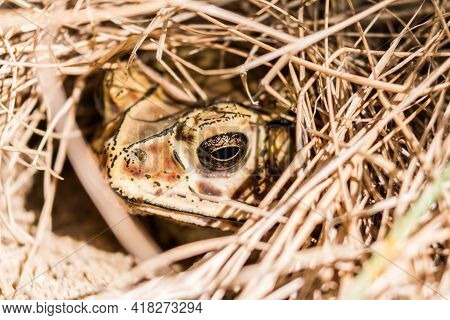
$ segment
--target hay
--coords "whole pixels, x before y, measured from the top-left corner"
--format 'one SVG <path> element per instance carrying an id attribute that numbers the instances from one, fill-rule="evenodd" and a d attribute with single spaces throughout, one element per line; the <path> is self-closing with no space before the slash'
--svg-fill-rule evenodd
<path id="1" fill-rule="evenodd" d="M 0 266 L 0 296 L 7 298 L 200 298 L 307 299 L 366 298 L 387 299 L 437 299 L 450 297 L 450 268 L 448 262 L 450 232 L 449 121 L 449 18 L 447 1 L 309 1 L 221 0 L 208 3 L 195 1 L 108 2 L 79 0 L 65 3 L 10 1 L 2 3 L 0 14 L 1 40 L 0 157 Z M 187 102 L 203 103 L 209 99 L 209 92 L 197 84 L 199 78 L 221 77 L 233 79 L 247 90 L 249 102 L 272 98 L 296 115 L 296 157 L 257 209 L 230 202 L 241 210 L 248 210 L 254 218 L 247 221 L 236 234 L 189 243 L 158 254 L 152 240 L 118 208 L 114 217 L 104 215 L 126 248 L 140 260 L 137 264 L 116 245 L 113 249 L 92 245 L 102 229 L 99 220 L 85 222 L 100 227 L 93 231 L 80 228 L 80 211 L 94 209 L 78 208 L 61 221 L 77 231 L 78 240 L 59 234 L 54 219 L 68 208 L 58 208 L 57 185 L 62 178 L 69 180 L 62 169 L 67 153 L 77 173 L 94 168 L 84 161 L 90 157 L 75 122 L 75 110 L 88 75 L 97 69 L 111 67 L 120 54 L 131 53 L 130 60 L 150 52 L 160 61 L 170 80 L 167 86 Z M 204 70 L 195 55 L 209 49 L 223 60 L 216 67 Z M 197 262 L 184 271 L 176 262 L 201 255 Z M 37 192 L 44 195 L 40 210 L 29 209 Z M 256 74 L 263 74 L 256 91 L 248 80 Z M 70 196 L 76 208 L 81 202 L 78 191 Z M 123 238 L 133 227 L 139 240 Z M 229 67 L 226 61 L 241 61 Z M 106 243 L 114 241 L 109 233 Z"/>

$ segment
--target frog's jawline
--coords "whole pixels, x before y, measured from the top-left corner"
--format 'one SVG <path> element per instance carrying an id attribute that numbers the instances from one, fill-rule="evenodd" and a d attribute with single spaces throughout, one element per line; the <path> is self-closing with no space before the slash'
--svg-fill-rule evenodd
<path id="1" fill-rule="evenodd" d="M 181 210 L 173 207 L 166 206 L 148 201 L 149 200 L 141 200 L 139 201 L 134 198 L 131 198 L 122 194 L 120 190 L 116 188 L 112 188 L 114 192 L 118 195 L 128 203 L 140 206 L 146 205 L 147 206 L 152 206 L 158 208 L 182 213 L 186 214 L 199 216 L 215 220 L 231 221 L 238 222 L 238 220 L 234 219 L 227 218 L 213 217 L 202 214 L 198 212 L 192 211 Z M 139 209 L 139 207 L 138 206 L 138 210 L 141 211 L 146 212 L 145 210 Z"/>

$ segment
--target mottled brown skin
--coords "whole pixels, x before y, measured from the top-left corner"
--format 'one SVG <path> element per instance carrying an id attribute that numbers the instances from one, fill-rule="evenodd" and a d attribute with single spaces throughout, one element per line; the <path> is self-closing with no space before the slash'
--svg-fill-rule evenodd
<path id="1" fill-rule="evenodd" d="M 275 132 L 271 128 L 270 123 L 278 118 L 276 114 L 263 113 L 234 102 L 220 102 L 201 109 L 189 109 L 185 106 L 170 103 L 163 91 L 155 86 L 136 68 L 130 68 L 128 77 L 121 68 L 105 77 L 104 91 L 107 120 L 111 128 L 115 128 L 105 143 L 103 164 L 110 187 L 129 204 L 131 212 L 141 214 L 158 214 L 178 221 L 226 229 L 227 220 L 238 220 L 245 219 L 246 215 L 227 206 L 223 201 L 210 199 L 210 196 L 236 200 L 256 206 L 273 182 L 267 170 L 267 163 L 270 158 L 280 158 L 280 163 L 285 160 L 283 153 L 292 146 L 289 127 L 279 127 Z M 131 83 L 129 88 L 123 89 L 117 84 L 119 80 Z M 171 107 L 173 116 L 160 106 L 162 101 Z M 126 103 L 127 107 L 117 107 L 117 103 Z M 270 137 L 271 132 L 277 133 L 277 138 Z M 163 118 L 157 115 L 164 111 Z M 275 141 L 278 146 L 270 146 Z"/>

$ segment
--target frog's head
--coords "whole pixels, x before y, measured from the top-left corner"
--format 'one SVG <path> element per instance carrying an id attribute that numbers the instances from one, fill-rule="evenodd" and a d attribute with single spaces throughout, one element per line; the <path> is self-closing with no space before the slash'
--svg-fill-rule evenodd
<path id="1" fill-rule="evenodd" d="M 205 108 L 192 109 L 180 102 L 151 78 L 142 64 L 132 64 L 128 69 L 125 62 L 119 62 L 117 69 L 107 71 L 103 79 L 102 92 L 104 127 L 99 138 L 93 142 L 93 148 L 99 152 L 103 150 L 102 162 L 110 187 L 127 202 L 132 213 L 163 215 L 179 221 L 222 228 L 230 220 L 242 220 L 247 218 L 247 214 L 228 207 L 222 199 L 231 199 L 256 206 L 267 192 L 274 181 L 273 173 L 279 173 L 289 160 L 292 143 L 290 125 L 285 121 L 280 121 L 279 115 L 268 110 L 262 111 L 232 102 L 217 102 Z M 227 81 L 220 81 L 211 86 L 220 97 L 235 97 L 239 100 L 244 99 Z"/>
<path id="2" fill-rule="evenodd" d="M 152 206 L 170 210 L 172 215 L 179 213 L 217 218 L 239 218 L 233 211 L 227 210 L 223 203 L 204 198 L 212 196 L 238 200 L 251 204 L 256 204 L 266 185 L 265 169 L 269 151 L 274 149 L 268 147 L 269 139 L 268 134 L 271 117 L 236 103 L 224 102 L 214 104 L 204 109 L 193 109 L 180 117 L 163 130 L 150 135 L 145 132 L 146 123 L 138 125 L 132 108 L 125 115 L 117 135 L 108 142 L 105 150 L 107 174 L 111 187 L 135 209 L 141 213 L 152 212 Z M 130 143 L 120 143 L 125 140 L 130 141 L 130 135 L 140 138 Z M 279 143 L 287 142 L 287 135 L 278 139 Z M 127 140 L 120 136 L 127 135 Z"/>

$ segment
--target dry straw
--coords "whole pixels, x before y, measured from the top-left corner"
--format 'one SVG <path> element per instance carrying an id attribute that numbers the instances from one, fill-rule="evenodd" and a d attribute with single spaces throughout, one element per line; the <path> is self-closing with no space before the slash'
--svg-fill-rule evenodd
<path id="1" fill-rule="evenodd" d="M 450 268 L 448 260 L 450 235 L 449 109 L 450 97 L 449 7 L 445 0 L 325 1 L 256 0 L 184 1 L 2 1 L 0 8 L 0 72 L 1 82 L 0 115 L 0 297 L 140 298 L 333 299 L 345 298 L 410 299 L 438 299 L 450 297 Z M 85 142 L 75 120 L 75 114 L 89 74 L 98 69 L 113 67 L 115 57 L 129 53 L 130 62 L 151 52 L 165 69 L 166 78 L 149 69 L 147 73 L 186 103 L 205 103 L 211 93 L 197 83 L 202 78 L 219 77 L 235 81 L 247 91 L 249 103 L 270 98 L 285 107 L 285 116 L 296 121 L 296 156 L 258 208 L 229 200 L 227 204 L 252 215 L 235 234 L 186 244 L 161 253 L 145 230 L 127 215 L 103 181 L 89 146 Z M 64 178 L 63 165 L 67 157 L 111 228 L 128 251 L 136 257 L 136 265 L 122 264 L 123 268 L 110 271 L 114 275 L 99 282 L 105 267 L 98 259 L 112 263 L 118 256 L 97 254 L 81 255 L 74 271 L 65 261 L 84 250 L 92 250 L 91 241 L 84 240 L 76 248 L 54 233 L 52 210 L 59 181 Z M 42 172 L 44 201 L 41 210 L 27 211 L 37 174 Z M 209 70 L 202 67 L 195 55 L 211 49 L 223 61 Z M 42 283 L 58 265 L 62 269 L 58 287 L 43 289 Z M 96 269 L 89 277 L 90 290 L 83 290 L 85 283 L 73 272 L 87 267 Z M 258 91 L 246 82 L 256 72 L 263 72 Z M 197 256 L 199 260 L 184 271 L 177 265 L 179 261 Z M 77 216 L 68 216 L 66 222 L 77 222 Z M 229 67 L 224 61 L 241 61 Z"/>

